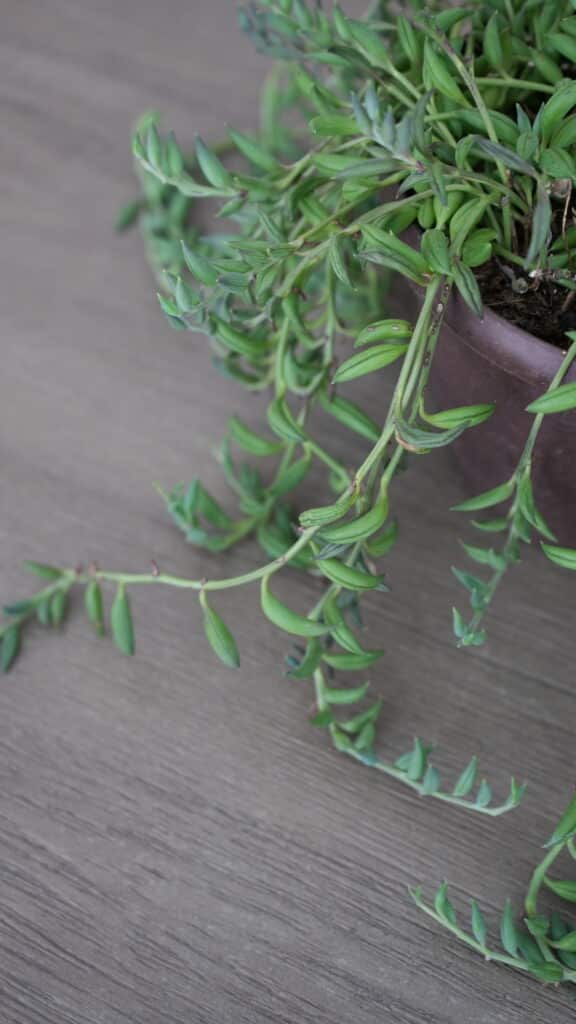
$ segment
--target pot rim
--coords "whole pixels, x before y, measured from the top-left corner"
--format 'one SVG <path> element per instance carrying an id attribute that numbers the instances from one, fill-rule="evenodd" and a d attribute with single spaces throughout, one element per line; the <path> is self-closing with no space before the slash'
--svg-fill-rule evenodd
<path id="1" fill-rule="evenodd" d="M 530 384 L 548 383 L 554 377 L 567 351 L 543 340 L 506 320 L 486 306 L 482 318 L 478 317 L 467 305 L 458 293 L 450 297 L 446 314 L 446 325 L 459 334 L 462 341 L 490 363 L 506 373 Z M 576 377 L 573 365 L 566 376 L 566 380 Z"/>
<path id="2" fill-rule="evenodd" d="M 468 306 L 457 292 L 453 290 L 446 309 L 445 324 L 458 336 L 461 341 L 487 361 L 505 373 L 533 385 L 546 384 L 554 377 L 567 351 L 537 337 L 508 321 L 485 305 L 482 318 L 478 317 Z M 417 232 L 412 228 L 406 234 L 406 241 L 410 244 L 415 244 Z M 423 290 L 408 279 L 404 279 L 410 289 L 421 296 Z M 573 363 L 564 380 L 576 380 L 576 367 Z"/>

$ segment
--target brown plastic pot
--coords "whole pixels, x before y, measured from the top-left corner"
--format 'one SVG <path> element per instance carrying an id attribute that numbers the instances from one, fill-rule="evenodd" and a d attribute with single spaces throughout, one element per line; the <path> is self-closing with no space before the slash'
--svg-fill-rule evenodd
<path id="1" fill-rule="evenodd" d="M 451 447 L 458 469 L 466 484 L 466 496 L 472 496 L 504 482 L 514 471 L 524 446 L 533 418 L 526 410 L 527 406 L 547 389 L 563 358 L 562 350 L 516 327 L 487 308 L 481 320 L 468 307 L 458 295 L 453 295 L 449 302 L 430 377 L 431 396 L 436 410 L 487 402 L 495 403 L 496 409 L 492 417 L 483 424 L 465 432 Z M 532 476 L 537 505 L 561 544 L 576 547 L 576 411 L 546 416 L 534 451 Z M 414 318 L 421 303 L 421 290 L 404 279 L 395 282 L 394 301 L 410 319 Z M 576 381 L 576 368 L 573 364 L 566 376 L 565 381 Z"/>

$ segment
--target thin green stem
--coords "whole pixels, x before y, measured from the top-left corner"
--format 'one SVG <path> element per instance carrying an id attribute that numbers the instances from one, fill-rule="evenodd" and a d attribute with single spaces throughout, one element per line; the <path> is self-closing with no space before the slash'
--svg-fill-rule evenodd
<path id="1" fill-rule="evenodd" d="M 544 421 L 545 415 L 541 413 L 535 415 L 527 440 L 513 477 L 515 492 L 515 498 L 509 513 L 510 523 L 506 540 L 500 553 L 503 561 L 501 566 L 495 570 L 491 578 L 486 585 L 482 607 L 476 611 L 469 624 L 468 631 L 472 635 L 477 631 L 509 567 L 516 559 L 515 555 L 518 543 L 521 538 L 521 522 L 523 518 L 519 492 L 526 474 L 530 473 L 531 461 L 540 430 Z M 566 353 L 548 389 L 550 393 L 559 386 L 576 357 L 576 341 L 574 341 Z"/>
<path id="2" fill-rule="evenodd" d="M 419 373 L 429 337 L 429 328 L 434 315 L 434 308 L 438 294 L 442 287 L 442 278 L 436 276 L 431 279 L 427 287 L 423 303 L 414 330 L 409 351 L 406 354 L 395 391 L 394 410 L 395 414 L 400 414 L 403 408 L 409 400 Z"/>
<path id="3" fill-rule="evenodd" d="M 340 480 L 345 489 L 351 482 L 350 474 L 340 462 L 323 449 L 320 445 L 310 440 L 306 442 L 305 447 L 315 454 L 317 458 L 327 466 Z"/>
<path id="4" fill-rule="evenodd" d="M 286 391 L 286 382 L 283 375 L 284 371 L 283 366 L 288 344 L 290 333 L 290 320 L 285 316 L 280 332 L 276 354 L 275 363 L 275 373 L 274 377 L 275 383 L 275 392 L 277 397 L 282 397 Z"/>
<path id="5" fill-rule="evenodd" d="M 388 60 L 384 65 L 384 70 L 402 86 L 413 98 L 417 102 L 421 97 L 421 93 L 417 86 L 412 83 L 409 78 L 397 69 L 392 61 Z"/>
<path id="6" fill-rule="evenodd" d="M 428 321 L 423 335 L 419 359 L 415 362 L 403 396 L 403 407 L 407 408 L 415 389 L 418 389 L 413 404 L 413 411 L 408 419 L 412 419 L 418 408 L 419 400 L 425 389 L 428 379 L 433 358 L 443 321 L 447 302 L 450 293 L 451 285 L 447 283 L 445 278 L 440 278 L 435 280 L 435 288 Z"/>
<path id="7" fill-rule="evenodd" d="M 532 82 L 532 81 L 506 77 L 499 78 L 495 77 L 478 77 L 474 79 L 477 85 L 492 86 L 513 87 L 523 91 L 535 91 L 551 95 L 555 92 L 554 86 L 541 82 Z"/>
<path id="8" fill-rule="evenodd" d="M 98 569 L 91 572 L 81 572 L 75 575 L 75 582 L 87 584 L 92 579 L 128 585 L 140 585 L 159 584 L 187 590 L 199 591 L 203 589 L 207 591 L 219 591 L 241 586 L 261 580 L 264 576 L 273 574 L 281 569 L 308 544 L 320 527 L 311 527 L 301 533 L 300 537 L 285 554 L 258 568 L 242 575 L 216 580 L 199 580 L 163 573 L 124 573 Z"/>
<path id="9" fill-rule="evenodd" d="M 299 160 L 292 164 L 289 171 L 286 176 L 278 181 L 275 186 L 279 192 L 283 192 L 289 188 L 293 183 L 310 165 L 315 154 L 321 151 L 326 143 L 325 142 L 309 151 Z"/>
<path id="10" fill-rule="evenodd" d="M 367 755 L 363 752 L 350 749 L 347 753 L 365 766 L 377 769 L 392 778 L 406 785 L 422 797 L 431 796 L 438 800 L 460 808 L 493 817 L 501 816 L 517 806 L 522 794 L 515 795 L 511 792 L 507 799 L 501 804 L 481 806 L 470 799 L 447 792 L 436 790 L 431 792 L 426 786 L 424 780 L 412 780 L 405 771 L 393 764 L 377 758 L 371 753 Z"/>
<path id="11" fill-rule="evenodd" d="M 500 245 L 496 242 L 494 245 L 494 255 L 500 256 L 508 262 L 510 262 L 524 269 L 525 259 L 512 251 Z"/>
<path id="12" fill-rule="evenodd" d="M 540 891 L 548 870 L 558 857 L 564 848 L 565 843 L 559 843 L 551 848 L 537 866 L 533 872 L 525 898 L 525 911 L 527 917 L 534 917 L 537 913 L 537 905 Z"/>
<path id="13" fill-rule="evenodd" d="M 444 122 L 445 119 L 439 113 L 433 96 L 430 101 L 430 106 L 433 114 L 428 118 L 424 119 L 430 121 L 436 121 L 440 132 L 448 143 L 455 148 L 457 144 L 457 142 L 448 126 Z"/>
<path id="14" fill-rule="evenodd" d="M 404 448 L 397 443 L 390 457 L 383 474 L 383 479 L 387 486 L 390 484 L 397 469 L 400 461 L 404 452 Z"/>

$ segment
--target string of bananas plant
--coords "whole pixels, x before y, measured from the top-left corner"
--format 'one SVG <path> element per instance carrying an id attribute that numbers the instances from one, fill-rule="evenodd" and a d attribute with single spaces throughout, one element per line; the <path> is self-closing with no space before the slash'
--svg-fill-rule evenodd
<path id="1" fill-rule="evenodd" d="M 219 458 L 238 511 L 228 512 L 197 479 L 163 494 L 169 514 L 188 542 L 217 554 L 252 536 L 264 551 L 265 563 L 240 576 L 193 579 L 157 570 L 141 573 L 26 564 L 45 584 L 35 595 L 8 605 L 0 632 L 2 668 L 12 667 L 30 621 L 57 627 L 65 617 L 70 591 L 82 587 L 88 618 L 100 634 L 108 627 L 123 654 L 135 653 L 131 595 L 138 586 L 173 587 L 196 593 L 208 643 L 223 663 L 236 668 L 241 663 L 236 640 L 214 605 L 219 591 L 256 584 L 264 617 L 294 640 L 285 666 L 290 679 L 309 680 L 315 691 L 313 725 L 327 731 L 336 749 L 427 796 L 495 817 L 517 806 L 525 789 L 512 778 L 507 798 L 496 804 L 474 756 L 453 785 L 445 788 L 426 743 L 418 737 L 409 751 L 392 761 L 374 751 L 380 699 L 366 705 L 367 674 L 383 653 L 366 647 L 362 633 L 361 598 L 388 590 L 381 563 L 398 538 L 394 484 L 400 472 L 485 421 L 494 412 L 488 394 L 486 404 L 431 411 L 426 386 L 448 301 L 457 292 L 479 317 L 484 307 L 477 272 L 493 260 L 506 267 L 514 287 L 557 281 L 569 303 L 576 288 L 576 229 L 570 201 L 576 173 L 576 0 L 479 0 L 443 10 L 437 2 L 376 3 L 363 20 L 306 0 L 264 0 L 239 9 L 240 24 L 260 50 L 280 61 L 264 88 L 259 136 L 230 129 L 227 141 L 211 148 L 198 137 L 192 154 L 184 151 L 172 134 L 161 134 L 157 114 L 145 115 L 135 130 L 132 147 L 143 193 L 120 213 L 119 228 L 138 222 L 160 287 L 159 303 L 171 327 L 208 335 L 216 368 L 248 390 L 269 395 L 266 427 L 258 433 L 237 414 L 229 419 Z M 576 551 L 560 547 L 535 502 L 531 472 L 533 452 L 545 417 L 576 407 L 576 385 L 563 380 L 576 355 L 576 334 L 569 334 L 561 367 L 546 393 L 530 406 L 532 425 L 515 472 L 497 488 L 464 501 L 457 511 L 472 514 L 481 537 L 498 538 L 498 544 L 464 545 L 478 571 L 453 570 L 470 597 L 471 613 L 452 612 L 458 646 L 477 646 L 485 642 L 484 618 L 507 571 L 520 560 L 521 546 L 537 538 L 550 560 L 576 570 Z M 534 900 L 552 855 L 529 892 L 528 933 L 516 938 L 508 906 L 502 927 L 505 954 L 488 953 L 481 911 L 473 909 L 472 937 L 459 929 L 443 886 L 431 910 L 416 892 L 416 901 L 462 939 L 485 954 L 550 981 L 576 979 L 576 947 L 561 946 L 560 925 L 535 925 Z M 358 436 L 359 462 L 352 471 L 313 436 L 312 412 L 332 418 Z M 379 423 L 347 396 L 348 382 L 385 373 L 395 374 L 391 400 Z M 389 274 L 399 274 L 422 289 L 422 301 L 414 320 L 385 317 L 383 287 Z M 288 607 L 280 597 L 280 578 L 287 569 L 309 572 L 326 584 L 307 614 Z M 294 492 L 317 465 L 324 467 L 335 500 L 297 514 Z M 217 231 L 203 234 L 193 213 L 200 199 L 220 202 Z M 576 825 L 556 842 L 551 851 L 572 850 Z M 417 245 L 401 236 L 412 224 L 418 227 Z M 353 673 L 351 685 L 337 683 L 340 673 Z M 114 590 L 107 617 L 104 598 L 109 587 Z"/>

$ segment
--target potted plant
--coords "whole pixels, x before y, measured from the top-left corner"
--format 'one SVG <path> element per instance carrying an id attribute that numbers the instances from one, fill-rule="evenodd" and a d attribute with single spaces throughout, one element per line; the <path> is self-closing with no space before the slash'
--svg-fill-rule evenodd
<path id="1" fill-rule="evenodd" d="M 383 759 L 374 749 L 380 702 L 367 703 L 365 675 L 381 656 L 361 636 L 361 597 L 388 589 L 380 564 L 397 539 L 394 484 L 398 474 L 438 448 L 453 445 L 475 488 L 456 511 L 472 514 L 480 541 L 463 547 L 475 570 L 454 569 L 471 602 L 469 615 L 453 610 L 453 628 L 459 647 L 484 643 L 484 618 L 507 570 L 519 561 L 522 546 L 535 540 L 555 563 L 575 570 L 569 473 L 576 448 L 575 320 L 576 232 L 572 208 L 576 147 L 576 6 L 573 0 L 541 5 L 531 0 L 482 0 L 444 10 L 441 2 L 377 3 L 364 21 L 304 0 L 268 0 L 240 10 L 241 26 L 262 50 L 282 62 L 265 86 L 262 130 L 257 138 L 231 129 L 227 142 L 210 148 L 199 138 L 192 154 L 186 154 L 173 136 L 160 134 L 157 115 L 146 115 L 135 129 L 133 150 L 144 193 L 121 213 L 120 228 L 138 220 L 160 285 L 159 302 L 172 328 L 205 333 L 212 339 L 215 367 L 250 391 L 268 394 L 267 425 L 257 433 L 236 414 L 229 419 L 219 458 L 239 511 L 230 514 L 196 479 L 163 495 L 170 515 L 187 540 L 218 555 L 250 535 L 258 539 L 265 563 L 240 576 L 214 578 L 190 579 L 152 569 L 144 574 L 27 563 L 45 584 L 34 596 L 8 606 L 1 634 L 3 669 L 13 665 L 28 620 L 56 626 L 64 619 L 70 589 L 83 587 L 87 615 L 99 633 L 104 631 L 104 586 L 115 588 L 109 615 L 112 637 L 124 654 L 135 652 L 130 592 L 139 585 L 172 586 L 197 593 L 207 639 L 224 664 L 239 667 L 237 640 L 216 609 L 218 590 L 256 584 L 265 618 L 292 638 L 286 669 L 292 679 L 309 680 L 316 698 L 312 724 L 328 732 L 336 749 L 432 798 L 494 816 L 516 807 L 524 789 L 512 779 L 505 802 L 496 805 L 473 757 L 453 786 L 445 787 L 422 739 L 398 759 Z M 576 884 L 548 877 L 551 862 L 564 850 L 575 853 L 576 815 L 573 802 L 559 824 L 527 893 L 526 924 L 518 927 L 508 904 L 501 920 L 502 953 L 489 950 L 483 914 L 473 905 L 471 932 L 458 925 L 444 886 L 430 908 L 415 890 L 418 904 L 482 954 L 550 981 L 576 980 L 576 934 L 562 917 L 543 918 L 535 904 L 542 884 L 570 902 Z M 311 421 L 313 410 L 333 418 L 358 435 L 358 464 L 353 472 L 317 441 Z M 377 422 L 349 398 L 350 381 L 396 371 L 391 399 Z M 285 606 L 278 577 L 290 569 L 313 574 L 320 582 L 317 600 L 307 614 Z M 292 495 L 316 463 L 325 468 L 334 499 L 296 514 Z M 192 205 L 204 198 L 219 201 L 218 233 L 200 234 Z M 391 273 L 396 278 L 389 305 L 384 284 Z M 351 672 L 351 685 L 336 681 Z"/>

